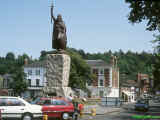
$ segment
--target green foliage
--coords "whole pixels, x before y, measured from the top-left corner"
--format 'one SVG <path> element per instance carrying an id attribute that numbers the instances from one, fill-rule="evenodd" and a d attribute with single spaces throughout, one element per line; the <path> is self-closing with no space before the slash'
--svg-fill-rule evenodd
<path id="1" fill-rule="evenodd" d="M 46 59 L 46 51 L 42 50 L 44 51 L 41 51 L 41 56 L 40 54 L 39 60 L 42 61 Z"/>
<path id="2" fill-rule="evenodd" d="M 120 69 L 120 83 L 125 81 L 127 79 L 136 80 L 137 78 L 137 73 L 139 72 L 144 73 L 151 74 L 155 57 L 153 54 L 145 52 L 137 53 L 129 51 L 125 53 L 121 49 L 117 52 L 107 51 L 103 53 L 86 53 L 82 50 L 77 50 L 73 48 L 68 48 L 67 51 L 71 58 L 71 66 L 70 75 L 69 86 L 73 88 L 80 88 L 87 91 L 86 87 L 86 83 L 90 83 L 91 81 L 95 76 L 96 75 L 91 74 L 90 69 L 88 65 L 85 60 L 90 60 L 101 59 L 105 61 L 106 63 L 110 64 L 111 58 L 112 55 L 116 55 L 118 59 L 118 66 Z M 24 55 L 19 55 L 17 58 L 13 57 L 15 55 L 8 55 L 5 57 L 0 57 L 0 74 L 2 74 L 2 75 L 6 73 L 13 74 L 14 76 L 14 83 L 11 84 L 11 88 L 13 88 L 15 92 L 19 94 L 26 89 L 25 76 L 23 72 L 22 68 L 24 64 L 24 60 L 27 58 L 29 63 L 36 61 L 37 60 L 31 60 L 27 54 L 22 54 Z M 46 55 L 46 51 L 42 51 L 39 60 L 45 60 Z M 125 79 L 122 74 L 124 74 L 125 72 Z M 13 56 L 11 57 L 6 57 L 8 56 Z"/>
<path id="3" fill-rule="evenodd" d="M 111 64 L 111 57 L 112 55 L 117 56 L 118 60 L 118 65 L 120 73 L 120 83 L 128 79 L 133 80 L 137 80 L 137 74 L 138 72 L 142 73 L 151 74 L 152 72 L 152 66 L 154 62 L 155 56 L 153 54 L 149 53 L 148 53 L 144 51 L 140 53 L 129 51 L 125 53 L 121 50 L 117 51 L 119 52 L 114 52 L 114 53 L 109 50 L 107 53 L 107 51 L 103 53 L 91 53 L 93 54 L 87 53 L 83 53 L 83 56 L 85 56 L 84 60 L 85 59 L 92 60 L 101 59 L 105 61 L 106 63 Z M 74 50 L 75 52 L 79 52 L 79 50 Z M 125 79 L 123 75 L 123 74 L 125 74 Z"/>
<path id="4" fill-rule="evenodd" d="M 20 96 L 22 92 L 24 92 L 27 88 L 26 76 L 24 72 L 23 73 L 23 68 L 22 67 L 17 69 L 16 69 L 14 74 L 13 75 L 13 81 L 14 82 L 10 83 L 10 88 L 13 89 L 14 93 L 15 93 Z"/>
<path id="5" fill-rule="evenodd" d="M 154 69 L 153 70 L 154 82 L 155 80 L 154 84 L 155 82 L 154 87 L 159 90 L 160 90 L 160 35 L 155 35 L 155 41 L 154 39 L 153 43 L 156 44 L 154 50 L 154 54 L 156 59 L 155 60 L 153 66 Z"/>
<path id="6" fill-rule="evenodd" d="M 0 75 L 0 90 L 2 88 L 3 84 L 3 79 Z"/>
<path id="7" fill-rule="evenodd" d="M 82 59 L 82 58 L 78 53 L 76 50 L 72 49 L 67 49 L 67 51 L 71 58 L 71 66 L 70 75 L 69 82 L 69 86 L 73 88 L 80 88 L 85 90 L 86 88 L 86 82 L 88 82 L 92 79 L 92 75 L 91 74 L 89 65 L 86 63 L 84 59 Z"/>
<path id="8" fill-rule="evenodd" d="M 160 21 L 160 14 L 159 16 L 160 10 L 160 1 L 152 0 L 136 0 L 138 1 L 132 0 L 125 0 L 125 2 L 129 4 L 129 6 L 130 10 L 131 10 L 129 14 L 128 19 L 131 23 L 139 23 L 145 20 L 146 22 L 147 20 L 147 27 L 146 29 L 151 31 L 156 30 L 157 30 L 160 22 L 159 19 Z"/>
<path id="9" fill-rule="evenodd" d="M 24 53 L 23 55 L 19 55 L 17 59 L 16 60 L 16 66 L 21 67 L 25 64 L 24 63 L 25 59 L 27 59 L 29 64 L 30 63 L 32 62 L 32 61 L 28 55 Z"/>
<path id="10" fill-rule="evenodd" d="M 10 52 L 8 54 L 7 52 L 6 59 L 7 60 L 14 61 L 15 60 L 15 56 L 14 53 Z"/>
<path id="11" fill-rule="evenodd" d="M 8 53 L 7 54 L 5 58 L 4 57 L 0 57 L 0 74 L 2 75 L 7 74 L 7 73 L 12 75 L 13 77 L 13 81 L 14 82 L 10 83 L 10 88 L 13 89 L 16 94 L 20 95 L 20 93 L 26 90 L 27 84 L 25 80 L 25 75 L 23 71 L 23 68 L 22 68 L 24 64 L 25 59 L 27 58 L 29 63 L 32 62 L 32 61 L 27 54 L 19 55 L 16 59 L 14 53 L 10 52 Z"/>

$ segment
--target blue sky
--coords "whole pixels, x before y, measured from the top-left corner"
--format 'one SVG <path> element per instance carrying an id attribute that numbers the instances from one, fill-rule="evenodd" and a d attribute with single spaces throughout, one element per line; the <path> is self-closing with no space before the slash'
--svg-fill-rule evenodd
<path id="1" fill-rule="evenodd" d="M 55 16 L 59 13 L 61 13 L 67 27 L 67 36 L 68 41 L 67 46 L 72 47 L 78 49 L 82 49 L 86 52 L 95 53 L 109 51 L 107 50 L 117 51 L 121 48 L 125 52 L 129 50 L 136 52 L 140 52 L 144 51 L 151 52 L 153 51 L 150 41 L 154 39 L 153 32 L 145 31 L 145 23 L 131 25 L 127 19 L 127 16 L 130 11 L 127 4 L 122 0 L 59 0 L 54 0 L 55 6 L 54 10 Z M 52 26 L 50 20 L 50 5 L 52 0 L 1 0 L 0 3 L 0 56 L 5 56 L 7 52 L 13 52 L 17 55 L 21 54 L 26 53 L 34 58 L 38 58 L 40 55 L 40 51 L 45 50 L 52 50 L 51 46 L 52 42 L 51 40 L 52 30 Z"/>

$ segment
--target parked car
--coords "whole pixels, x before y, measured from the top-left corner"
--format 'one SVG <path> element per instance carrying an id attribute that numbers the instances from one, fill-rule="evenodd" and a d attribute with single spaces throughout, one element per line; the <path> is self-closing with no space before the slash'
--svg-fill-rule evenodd
<path id="1" fill-rule="evenodd" d="M 149 103 L 148 100 L 142 99 L 138 100 L 137 101 L 135 104 L 135 110 L 139 110 L 148 111 L 149 107 Z"/>
<path id="2" fill-rule="evenodd" d="M 23 99 L 18 97 L 1 96 L 0 97 L 0 106 L 1 116 L 3 120 L 10 120 L 14 119 L 18 120 L 16 119 L 25 120 L 40 120 L 44 117 L 41 116 L 43 115 L 41 109 L 42 111 L 42 107 L 39 105 L 33 105 L 29 103 Z"/>
<path id="3" fill-rule="evenodd" d="M 160 101 L 160 97 L 156 96 L 153 98 L 153 100 L 155 103 L 159 103 Z"/>
<path id="4" fill-rule="evenodd" d="M 77 110 L 76 112 L 74 106 L 71 102 L 64 98 L 56 98 L 58 97 L 47 98 L 41 97 L 43 98 L 38 98 L 34 101 L 31 103 L 34 104 L 42 105 L 42 111 L 44 115 L 48 115 L 48 119 L 51 119 L 56 118 L 64 120 L 73 119 L 75 120 L 78 119 L 78 115 Z"/>

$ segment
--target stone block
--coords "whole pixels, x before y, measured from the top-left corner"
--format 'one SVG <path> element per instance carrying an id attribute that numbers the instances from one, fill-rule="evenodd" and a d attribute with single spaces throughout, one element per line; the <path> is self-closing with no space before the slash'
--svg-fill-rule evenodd
<path id="1" fill-rule="evenodd" d="M 46 66 L 46 72 L 47 86 L 43 88 L 44 93 L 48 93 L 47 94 L 56 92 L 59 96 L 67 95 L 69 90 L 71 93 L 71 88 L 68 87 L 69 80 L 70 68 L 71 60 L 69 55 L 65 54 L 49 54 L 47 55 Z"/>

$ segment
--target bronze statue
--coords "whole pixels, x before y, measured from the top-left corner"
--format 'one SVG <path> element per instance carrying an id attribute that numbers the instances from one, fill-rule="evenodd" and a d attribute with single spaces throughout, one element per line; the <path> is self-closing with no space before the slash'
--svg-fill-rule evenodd
<path id="1" fill-rule="evenodd" d="M 52 3 L 51 10 L 51 23 L 53 19 L 54 22 L 53 27 L 52 42 L 52 47 L 53 49 L 57 49 L 59 51 L 64 50 L 66 49 L 67 39 L 66 31 L 66 27 L 64 23 L 61 15 L 59 14 L 58 13 L 57 18 L 54 17 L 53 12 L 53 5 Z"/>

